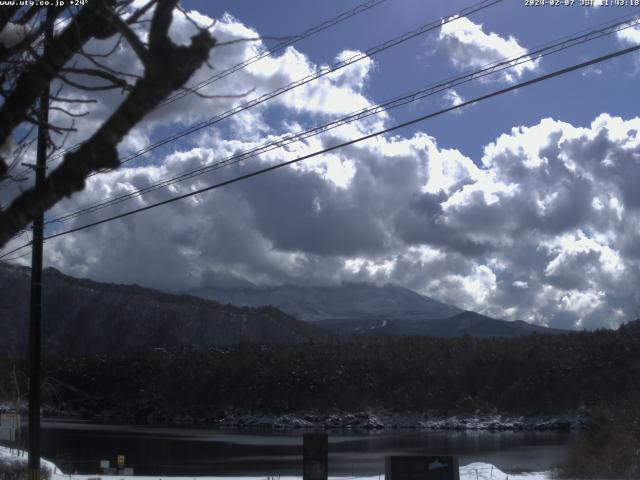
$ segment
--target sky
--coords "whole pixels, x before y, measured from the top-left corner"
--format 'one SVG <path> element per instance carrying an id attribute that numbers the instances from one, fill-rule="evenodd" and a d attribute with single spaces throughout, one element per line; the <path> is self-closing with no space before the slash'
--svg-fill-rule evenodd
<path id="1" fill-rule="evenodd" d="M 636 187 L 640 173 L 640 56 L 636 52 L 465 107 L 268 173 L 119 220 L 45 242 L 45 263 L 70 275 L 117 283 L 133 283 L 175 292 L 226 286 L 323 285 L 357 282 L 400 285 L 435 299 L 498 318 L 572 329 L 614 328 L 640 313 L 640 190 Z M 387 0 L 260 60 L 200 90 L 214 99 L 191 94 L 154 111 L 118 145 L 122 157 L 161 139 L 356 55 L 360 60 L 153 151 L 113 171 L 91 177 L 84 191 L 57 205 L 47 215 L 48 219 L 232 156 L 490 64 L 639 13 L 639 7 L 562 5 L 525 6 L 525 0 L 506 0 L 467 16 L 451 17 L 477 1 Z M 48 235 L 185 193 L 358 138 L 595 57 L 640 43 L 640 28 L 636 26 L 516 66 L 381 113 L 93 213 L 46 227 Z M 194 85 L 361 4 L 365 1 L 182 1 L 190 19 L 176 11 L 170 33 L 175 42 L 187 43 L 196 30 L 193 22 L 211 29 L 219 44 L 188 85 Z M 98 101 L 68 140 L 70 145 L 88 138 L 123 98 L 114 91 L 93 95 Z M 125 43 L 107 60 L 114 68 L 142 71 L 136 57 Z M 369 54 L 372 48 L 429 23 L 433 29 L 379 53 Z M 108 51 L 115 42 L 103 39 L 87 46 L 92 52 Z M 6 246 L 7 251 L 29 239 L 22 235 Z M 13 193 L 7 188 L 0 193 L 3 203 Z M 28 255 L 14 262 L 29 263 Z"/>

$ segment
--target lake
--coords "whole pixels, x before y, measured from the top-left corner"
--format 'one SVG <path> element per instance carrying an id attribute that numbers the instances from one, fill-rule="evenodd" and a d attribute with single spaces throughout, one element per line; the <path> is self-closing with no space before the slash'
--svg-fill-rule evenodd
<path id="1" fill-rule="evenodd" d="M 118 454 L 125 455 L 126 465 L 134 468 L 136 474 L 157 475 L 273 476 L 301 475 L 302 463 L 302 435 L 312 430 L 274 431 L 222 430 L 193 428 L 110 425 L 70 422 L 46 422 L 42 424 L 42 453 L 44 457 L 54 461 L 65 471 L 89 474 L 98 472 L 100 460 L 110 460 L 113 466 Z M 405 429 L 357 432 L 345 430 L 329 431 L 329 474 L 333 476 L 373 475 L 384 473 L 384 456 L 392 454 L 454 454 L 459 456 L 461 466 L 474 462 L 490 463 L 509 473 L 549 470 L 560 459 L 564 449 L 574 434 L 550 432 L 442 432 Z"/>

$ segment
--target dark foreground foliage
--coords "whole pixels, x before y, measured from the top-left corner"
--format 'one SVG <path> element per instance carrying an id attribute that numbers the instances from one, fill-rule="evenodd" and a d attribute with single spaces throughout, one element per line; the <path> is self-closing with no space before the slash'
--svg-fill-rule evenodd
<path id="1" fill-rule="evenodd" d="M 640 479 L 640 395 L 636 395 L 630 398 L 624 399 L 614 406 L 596 408 L 592 411 L 586 427 L 576 442 L 569 447 L 564 461 L 559 467 L 558 476 L 562 478 L 609 479 Z"/>
<path id="2" fill-rule="evenodd" d="M 175 421 L 177 411 L 205 419 L 214 419 L 228 409 L 277 413 L 322 409 L 358 410 L 381 409 L 398 412 L 416 411 L 450 414 L 501 411 L 505 413 L 546 414 L 573 412 L 601 405 L 611 405 L 640 391 L 640 323 L 635 322 L 616 331 L 600 331 L 551 336 L 539 335 L 508 339 L 480 340 L 472 338 L 442 339 L 423 337 L 403 338 L 357 343 L 313 344 L 286 346 L 240 345 L 226 348 L 201 346 L 178 350 L 153 349 L 132 354 L 102 355 L 67 359 L 53 358 L 45 360 L 45 377 L 55 380 L 59 404 L 88 417 L 121 418 L 145 422 Z M 8 360 L 0 363 L 1 392 L 13 389 L 7 375 L 11 365 Z"/>

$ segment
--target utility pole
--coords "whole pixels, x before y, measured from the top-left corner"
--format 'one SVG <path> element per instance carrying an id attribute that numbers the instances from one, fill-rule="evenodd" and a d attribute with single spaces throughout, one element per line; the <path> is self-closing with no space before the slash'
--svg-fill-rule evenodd
<path id="1" fill-rule="evenodd" d="M 40 420 L 41 398 L 41 319 L 43 248 L 44 212 L 40 212 L 33 223 L 32 257 L 31 270 L 30 324 L 29 331 L 29 421 L 28 480 L 40 480 Z M 39 121 L 37 143 L 37 153 L 35 169 L 35 183 L 36 187 L 43 185 L 46 175 L 47 146 L 49 107 L 50 94 L 48 86 L 39 97 Z M 45 58 L 53 35 L 53 26 L 54 16 L 50 6 L 46 12 L 43 54 Z"/>

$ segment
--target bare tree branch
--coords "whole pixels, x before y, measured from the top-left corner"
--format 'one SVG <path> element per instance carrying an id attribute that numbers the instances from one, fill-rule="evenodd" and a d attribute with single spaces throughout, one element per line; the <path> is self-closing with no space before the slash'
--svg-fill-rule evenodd
<path id="1" fill-rule="evenodd" d="M 125 80 L 118 76 L 109 72 L 103 70 L 91 68 L 82 68 L 66 67 L 60 70 L 64 73 L 70 73 L 89 76 L 98 77 L 108 81 L 115 87 L 119 87 L 125 90 L 129 90 L 132 86 Z"/>
<path id="2" fill-rule="evenodd" d="M 3 45 L 0 45 L 0 61 L 3 62 L 7 61 L 11 56 L 17 56 L 28 48 L 31 47 L 35 40 L 42 35 L 44 29 L 44 25 L 41 25 L 36 28 L 30 30 L 29 33 L 25 35 L 25 37 L 16 44 L 8 48 Z"/>
<path id="3" fill-rule="evenodd" d="M 201 26 L 195 21 L 193 19 L 185 9 L 179 5 L 178 4 L 177 8 L 183 15 L 186 19 L 188 21 L 199 31 L 205 30 L 208 31 L 212 29 L 215 25 L 217 23 L 217 19 L 213 19 L 211 23 L 208 27 L 203 27 Z"/>
<path id="4" fill-rule="evenodd" d="M 43 10 L 43 6 L 41 5 L 35 5 L 30 8 L 26 10 L 26 11 L 17 21 L 18 24 L 24 25 L 28 22 L 32 20 L 39 12 Z"/>
<path id="5" fill-rule="evenodd" d="M 97 68 L 104 71 L 112 74 L 113 75 L 127 77 L 135 78 L 137 79 L 142 77 L 136 74 L 120 71 L 118 71 L 101 63 L 95 59 L 92 55 L 85 52 L 84 49 L 81 49 L 80 54 L 85 58 Z"/>
<path id="6" fill-rule="evenodd" d="M 51 95 L 51 99 L 54 101 L 58 102 L 71 103 L 97 103 L 97 99 L 85 99 L 75 98 L 65 97 L 61 97 L 57 95 Z"/>
<path id="7" fill-rule="evenodd" d="M 92 53 L 86 52 L 83 47 L 82 49 L 82 53 L 83 52 L 87 55 L 98 58 L 106 58 L 112 55 L 118 48 L 121 45 L 123 37 L 124 36 L 120 35 L 112 48 L 108 51 L 104 53 Z"/>
<path id="8" fill-rule="evenodd" d="M 4 29 L 11 19 L 19 10 L 20 6 L 16 4 L 17 5 L 10 5 L 0 10 L 0 33 Z"/>
<path id="9" fill-rule="evenodd" d="M 59 111 L 71 117 L 77 118 L 86 116 L 91 112 L 87 111 L 80 113 L 75 113 L 68 110 L 62 107 L 56 106 L 50 106 L 49 109 L 52 110 Z"/>
<path id="10" fill-rule="evenodd" d="M 98 91 L 103 91 L 117 89 L 119 88 L 126 91 L 132 89 L 132 85 L 123 80 L 121 84 L 114 84 L 112 83 L 104 85 L 98 85 L 92 86 L 81 83 L 70 79 L 64 74 L 60 73 L 57 77 L 66 84 L 80 90 L 93 92 Z"/>
<path id="11" fill-rule="evenodd" d="M 118 15 L 111 15 L 110 20 L 114 26 L 122 35 L 125 38 L 141 61 L 145 64 L 148 60 L 148 52 L 147 48 L 136 34 L 127 23 L 125 23 Z"/>
<path id="12" fill-rule="evenodd" d="M 142 16 L 150 10 L 152 6 L 156 4 L 158 0 L 150 0 L 143 6 L 136 10 L 126 21 L 127 24 L 130 25 L 137 22 Z"/>
<path id="13" fill-rule="evenodd" d="M 88 39 L 97 34 L 103 34 L 113 28 L 106 15 L 114 0 L 95 0 L 87 3 L 73 19 L 64 31 L 52 40 L 48 55 L 38 58 L 18 79 L 15 87 L 0 108 L 0 145 L 4 144 L 11 133 L 24 119 L 28 110 L 61 69 Z M 0 176 L 6 171 L 6 163 L 0 162 Z"/>
<path id="14" fill-rule="evenodd" d="M 50 208 L 63 198 L 68 197 L 84 188 L 86 179 L 91 173 L 106 169 L 117 168 L 120 164 L 116 148 L 124 137 L 143 117 L 157 106 L 170 94 L 184 85 L 197 69 L 204 64 L 216 42 L 209 33 L 203 30 L 191 38 L 191 43 L 187 46 L 176 45 L 170 40 L 168 32 L 177 0 L 158 0 L 150 26 L 148 56 L 146 60 L 144 75 L 136 81 L 131 91 L 113 114 L 101 125 L 97 131 L 76 150 L 67 153 L 59 166 L 55 168 L 41 185 L 25 191 L 13 201 L 6 210 L 0 213 L 0 247 L 31 222 L 34 217 Z M 99 20 L 87 14 L 83 22 L 97 23 L 103 28 L 105 19 L 112 25 L 108 16 L 101 12 Z M 84 42 L 75 40 L 73 44 L 76 52 Z M 8 129 L 0 124 L 0 134 Z M 76 27 L 77 34 L 82 34 L 84 29 Z M 79 19 L 71 24 L 84 25 Z M 0 115 L 0 123 L 5 120 Z M 63 67 L 60 63 L 57 72 Z"/>
<path id="15" fill-rule="evenodd" d="M 52 131 L 56 133 L 61 135 L 68 130 L 68 128 L 41 122 L 36 116 L 28 115 L 24 118 L 31 123 L 36 126 L 40 126 L 44 127 L 48 131 Z"/>

